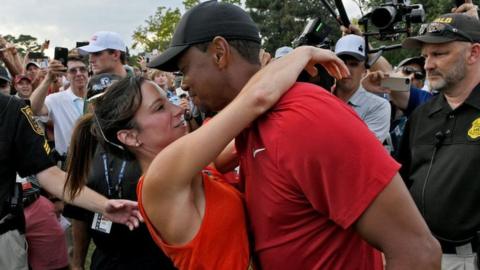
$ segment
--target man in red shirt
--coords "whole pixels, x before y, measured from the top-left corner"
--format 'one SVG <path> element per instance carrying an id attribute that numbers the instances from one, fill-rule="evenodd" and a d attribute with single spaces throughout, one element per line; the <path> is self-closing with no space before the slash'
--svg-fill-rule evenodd
<path id="1" fill-rule="evenodd" d="M 307 83 L 296 83 L 270 111 L 258 119 L 236 139 L 240 160 L 241 175 L 245 182 L 245 195 L 248 213 L 255 240 L 255 251 L 262 269 L 383 269 L 380 254 L 374 247 L 384 252 L 388 269 L 439 269 L 441 256 L 439 246 L 428 230 L 398 173 L 399 164 L 392 160 L 377 140 L 351 109 L 323 89 Z M 242 9 L 230 4 L 207 1 L 189 10 L 181 19 L 174 34 L 170 48 L 149 63 L 151 67 L 167 71 L 179 70 L 184 74 L 182 86 L 201 107 L 216 111 L 220 110 L 233 100 L 252 75 L 260 69 L 259 57 L 260 37 L 256 25 Z"/>

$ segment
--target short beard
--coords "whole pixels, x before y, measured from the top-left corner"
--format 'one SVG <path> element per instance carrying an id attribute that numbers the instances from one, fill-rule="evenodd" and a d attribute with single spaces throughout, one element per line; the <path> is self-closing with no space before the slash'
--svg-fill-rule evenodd
<path id="1" fill-rule="evenodd" d="M 465 78 L 466 70 L 466 62 L 463 55 L 461 55 L 458 60 L 454 65 L 454 66 L 449 69 L 447 74 L 443 74 L 437 71 L 433 71 L 434 75 L 441 75 L 441 80 L 434 83 L 430 82 L 431 89 L 443 92 L 447 92 L 451 91 L 456 84 L 461 81 Z M 429 73 L 432 75 L 432 72 Z"/>

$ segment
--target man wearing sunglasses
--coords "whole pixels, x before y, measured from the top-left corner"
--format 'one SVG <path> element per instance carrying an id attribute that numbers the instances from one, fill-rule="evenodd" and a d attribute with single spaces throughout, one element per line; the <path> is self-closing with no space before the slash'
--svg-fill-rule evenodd
<path id="1" fill-rule="evenodd" d="M 38 116 L 48 116 L 53 122 L 54 127 L 55 149 L 61 155 L 65 155 L 68 149 L 73 128 L 76 121 L 83 113 L 83 108 L 84 104 L 83 98 L 86 93 L 86 88 L 88 80 L 88 72 L 86 64 L 77 56 L 70 56 L 67 61 L 67 69 L 59 61 L 53 60 L 49 65 L 46 77 L 34 92 L 31 97 L 31 106 L 34 114 Z M 49 86 L 59 77 L 66 73 L 67 78 L 70 83 L 70 87 L 67 90 L 51 94 L 47 96 Z"/>
<path id="2" fill-rule="evenodd" d="M 404 76 L 408 76 L 411 80 L 412 86 L 421 90 L 424 86 L 425 80 L 425 73 L 426 73 L 424 68 L 425 60 L 423 57 L 419 56 L 420 57 L 415 57 L 407 58 L 401 61 L 398 65 L 396 70 Z"/>
<path id="3" fill-rule="evenodd" d="M 425 59 L 425 70 L 431 89 L 440 92 L 414 111 L 407 122 L 400 152 L 400 160 L 403 165 L 401 172 L 418 207 L 432 232 L 440 242 L 443 252 L 442 269 L 478 269 L 477 253 L 479 249 L 480 212 L 478 208 L 480 201 L 480 171 L 478 167 L 480 159 L 480 25 L 479 19 L 463 14 L 444 14 L 431 23 L 423 26 L 418 36 L 404 40 L 403 47 L 420 49 Z"/>

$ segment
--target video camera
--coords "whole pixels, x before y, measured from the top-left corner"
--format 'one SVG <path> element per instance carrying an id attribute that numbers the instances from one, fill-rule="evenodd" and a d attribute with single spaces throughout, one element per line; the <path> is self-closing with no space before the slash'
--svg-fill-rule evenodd
<path id="1" fill-rule="evenodd" d="M 386 0 L 386 2 L 378 7 L 374 8 L 371 12 L 362 17 L 358 23 L 364 27 L 364 31 L 363 35 L 365 39 L 366 44 L 369 44 L 369 37 L 375 37 L 380 40 L 396 40 L 404 33 L 408 38 L 412 32 L 412 23 L 421 23 L 425 21 L 425 12 L 421 4 L 412 5 L 409 0 Z M 367 68 L 374 64 L 384 51 L 386 51 L 401 48 L 401 43 L 387 46 L 383 45 L 378 48 L 371 48 L 367 45 L 366 54 L 369 60 L 366 63 Z M 369 22 L 378 29 L 378 32 L 372 32 L 368 30 Z"/>
<path id="2" fill-rule="evenodd" d="M 410 27 L 411 23 L 422 23 L 425 19 L 425 11 L 421 4 L 410 5 L 410 0 L 388 0 L 379 7 L 373 9 L 372 12 L 364 16 L 360 21 L 368 22 L 369 19 L 373 25 L 379 30 L 380 38 L 382 39 L 391 37 L 396 34 L 404 32 L 410 35 Z M 406 25 L 405 29 L 402 29 L 397 26 L 397 23 L 401 22 L 405 21 Z"/>
<path id="3" fill-rule="evenodd" d="M 359 20 L 359 24 L 364 25 L 364 35 L 367 39 L 370 36 L 376 36 L 380 40 L 393 40 L 398 38 L 403 33 L 410 37 L 411 31 L 411 23 L 421 23 L 425 21 L 425 10 L 423 9 L 423 5 L 419 4 L 411 5 L 409 0 L 386 0 L 386 2 L 380 6 L 375 8 L 369 13 L 364 16 Z M 368 32 L 368 26 L 369 22 L 378 29 L 378 32 Z M 402 24 L 399 22 L 404 22 L 404 26 L 402 29 Z"/>

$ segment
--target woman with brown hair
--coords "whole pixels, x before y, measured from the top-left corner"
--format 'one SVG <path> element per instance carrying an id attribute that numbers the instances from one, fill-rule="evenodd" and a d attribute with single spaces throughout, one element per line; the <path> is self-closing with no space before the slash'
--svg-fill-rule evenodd
<path id="1" fill-rule="evenodd" d="M 71 141 L 73 158 L 68 171 L 69 175 L 68 182 L 73 192 L 77 192 L 83 184 L 97 140 L 115 155 L 133 157 L 139 161 L 144 175 L 138 185 L 139 204 L 150 232 L 156 242 L 172 260 L 178 269 L 246 269 L 252 265 L 242 198 L 239 192 L 227 184 L 216 180 L 213 175 L 203 170 L 242 129 L 272 106 L 295 81 L 298 75 L 306 65 L 312 71 L 313 63 L 324 63 L 332 76 L 339 78 L 349 75 L 346 66 L 330 51 L 305 46 L 267 66 L 251 78 L 234 101 L 218 114 L 206 125 L 187 135 L 187 129 L 181 108 L 167 101 L 165 93 L 153 82 L 136 77 L 127 78 L 111 86 L 97 102 L 93 114 L 88 114 L 79 121 Z"/>

